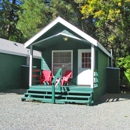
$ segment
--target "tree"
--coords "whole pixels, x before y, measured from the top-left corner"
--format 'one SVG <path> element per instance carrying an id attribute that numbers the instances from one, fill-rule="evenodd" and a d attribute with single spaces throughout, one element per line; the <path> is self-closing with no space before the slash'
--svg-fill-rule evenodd
<path id="1" fill-rule="evenodd" d="M 17 13 L 18 10 L 20 10 L 20 6 L 21 2 L 17 0 L 1 0 L 0 3 L 0 26 L 1 24 L 0 29 L 0 37 L 6 39 L 15 41 L 19 42 L 21 41 L 22 33 L 18 30 L 16 26 L 19 19 Z"/>
<path id="2" fill-rule="evenodd" d="M 95 33 L 96 29 L 95 25 L 93 21 L 93 17 L 91 16 L 88 17 L 83 19 L 83 15 L 80 10 L 82 9 L 79 7 L 83 6 L 85 0 L 73 0 L 75 1 L 69 0 L 63 0 L 65 1 L 69 4 L 71 4 L 73 8 L 75 16 L 77 17 L 77 20 L 74 25 L 89 35 L 95 38 L 96 38 L 96 37 Z"/>
<path id="3" fill-rule="evenodd" d="M 129 56 L 119 58 L 118 60 L 118 64 L 116 64 L 120 67 L 124 68 L 124 72 L 123 70 L 125 76 L 124 79 L 124 80 L 127 79 L 125 82 L 125 83 L 129 88 L 130 86 L 130 55 L 127 55 Z"/>
<path id="4" fill-rule="evenodd" d="M 81 8 L 81 12 L 84 16 L 84 18 L 88 18 L 88 17 L 92 16 L 95 22 L 96 30 L 95 32 L 98 40 L 108 51 L 111 49 L 113 50 L 114 64 L 114 66 L 116 66 L 120 67 L 121 82 L 124 83 L 126 83 L 124 74 L 127 75 L 124 72 L 125 67 L 120 65 L 122 64 L 118 64 L 120 59 L 120 57 L 128 57 L 126 56 L 130 54 L 130 24 L 129 26 L 130 20 L 130 0 L 82 0 L 80 1 L 85 1 L 84 5 Z"/>
<path id="5" fill-rule="evenodd" d="M 43 25 L 48 22 L 48 17 L 46 17 L 49 12 L 48 8 L 45 8 L 43 0 L 26 0 L 22 6 L 21 4 L 21 9 L 23 10 L 18 12 L 19 18 L 19 20 L 17 26 L 21 31 L 26 39 L 30 38 L 32 36 L 39 31 L 42 27 L 42 25 Z"/>
<path id="6" fill-rule="evenodd" d="M 130 46 L 129 41 L 130 43 L 130 24 L 129 26 L 130 20 L 130 0 L 81 0 L 82 2 L 86 2 L 85 3 L 81 8 L 81 12 L 84 16 L 83 18 L 93 17 L 96 28 L 96 30 L 95 32 L 98 39 L 100 43 L 104 45 L 107 50 L 113 49 L 114 63 L 115 67 L 119 57 L 123 57 L 129 54 L 130 52 L 129 48 Z"/>
<path id="7" fill-rule="evenodd" d="M 24 37 L 28 39 L 38 32 L 40 30 L 51 21 L 58 16 L 60 16 L 72 23 L 76 23 L 75 22 L 77 18 L 78 17 L 74 16 L 74 11 L 72 5 L 67 3 L 66 1 L 60 0 L 54 1 L 56 0 L 51 0 L 49 4 L 46 4 L 45 1 L 41 0 L 26 0 L 24 4 L 22 6 L 21 4 L 22 11 L 19 11 L 19 16 L 20 20 L 18 22 L 17 26 L 21 31 L 23 33 Z"/>

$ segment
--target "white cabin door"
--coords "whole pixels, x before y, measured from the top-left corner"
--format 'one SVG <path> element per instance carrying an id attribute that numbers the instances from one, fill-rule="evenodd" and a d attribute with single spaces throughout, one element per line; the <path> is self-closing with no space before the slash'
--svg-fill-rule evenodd
<path id="1" fill-rule="evenodd" d="M 79 49 L 78 52 L 78 80 L 77 81 L 78 85 L 91 85 L 92 76 L 91 75 L 91 49 Z"/>

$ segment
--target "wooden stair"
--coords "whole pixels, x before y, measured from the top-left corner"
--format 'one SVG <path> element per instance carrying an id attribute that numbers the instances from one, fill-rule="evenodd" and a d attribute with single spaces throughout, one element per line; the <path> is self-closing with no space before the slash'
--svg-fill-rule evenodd
<path id="1" fill-rule="evenodd" d="M 57 87 L 55 90 L 55 103 L 84 103 L 88 105 L 91 105 L 93 102 L 93 98 L 92 100 L 93 94 L 93 89 L 89 87 L 75 86 L 65 86 L 64 88 L 63 86 L 61 92 Z M 52 86 L 38 86 L 34 85 L 36 86 L 31 86 L 24 95 L 21 99 L 23 101 L 40 101 L 46 103 L 52 103 Z"/>

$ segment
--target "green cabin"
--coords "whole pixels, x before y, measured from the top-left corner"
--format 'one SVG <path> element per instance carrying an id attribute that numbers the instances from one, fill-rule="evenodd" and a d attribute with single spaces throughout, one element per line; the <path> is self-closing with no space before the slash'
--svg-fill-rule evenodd
<path id="1" fill-rule="evenodd" d="M 24 48 L 24 45 L 20 43 L 18 43 L 11 41 L 0 38 L 0 91 L 8 90 L 13 89 L 29 88 L 28 87 L 28 80 L 27 78 L 24 80 L 25 79 L 21 77 L 28 77 L 25 74 L 24 76 L 24 72 L 28 75 L 28 71 L 29 67 L 28 62 L 29 64 L 29 49 Z M 41 65 L 40 64 L 41 53 L 37 51 L 33 51 L 34 55 L 33 66 L 40 68 Z M 24 69 L 25 71 L 23 71 Z"/>
<path id="2" fill-rule="evenodd" d="M 110 67 L 111 63 L 112 55 L 96 40 L 79 29 L 65 20 L 60 17 L 58 17 L 46 26 L 39 32 L 25 43 L 24 46 L 26 48 L 30 48 L 30 60 L 29 83 L 29 88 L 22 98 L 22 100 L 38 100 L 42 102 L 59 103 L 64 103 L 68 102 L 73 103 L 85 103 L 89 105 L 93 103 L 106 93 L 107 80 L 106 75 L 106 67 Z M 39 81 L 34 83 L 33 80 L 34 77 L 38 76 L 41 70 L 51 70 L 54 76 L 54 78 L 51 85 L 44 84 L 40 85 Z M 32 68 L 33 64 L 33 50 L 40 51 L 42 53 L 41 60 L 41 67 L 39 70 L 35 70 Z M 66 70 L 72 70 L 72 75 L 69 81 L 69 85 L 61 86 L 59 81 L 57 85 L 55 85 L 55 81 L 62 78 L 62 76 Z M 34 74 L 35 71 L 35 76 Z"/>

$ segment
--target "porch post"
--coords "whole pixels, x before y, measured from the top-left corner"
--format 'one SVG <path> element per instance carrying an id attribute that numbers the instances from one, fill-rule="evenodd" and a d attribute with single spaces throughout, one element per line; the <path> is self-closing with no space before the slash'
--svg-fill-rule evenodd
<path id="1" fill-rule="evenodd" d="M 33 55 L 33 48 L 31 44 L 30 49 L 30 58 L 29 71 L 29 86 L 32 86 L 32 67 Z"/>
<path id="2" fill-rule="evenodd" d="M 94 73 L 95 59 L 95 54 L 94 45 L 91 45 L 91 70 L 92 76 L 91 74 L 92 78 L 91 83 L 91 88 L 94 88 Z"/>

